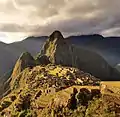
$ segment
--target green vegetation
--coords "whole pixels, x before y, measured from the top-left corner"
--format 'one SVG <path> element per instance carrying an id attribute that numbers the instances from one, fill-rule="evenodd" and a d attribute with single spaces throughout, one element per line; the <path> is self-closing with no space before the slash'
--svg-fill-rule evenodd
<path id="1" fill-rule="evenodd" d="M 116 87 L 120 88 L 120 81 L 105 81 L 101 83 L 111 87 Z"/>
<path id="2" fill-rule="evenodd" d="M 29 110 L 24 110 L 20 112 L 18 116 L 19 117 L 32 117 L 31 111 Z"/>
<path id="3" fill-rule="evenodd" d="M 13 103 L 9 101 L 5 101 L 1 103 L 1 110 L 2 110 L 8 107 Z"/>
<path id="4" fill-rule="evenodd" d="M 101 94 L 100 86 L 95 84 L 100 83 L 100 81 L 94 77 L 75 68 L 68 67 L 64 67 L 60 65 L 56 65 L 48 64 L 50 65 L 42 66 L 37 66 L 31 69 L 29 68 L 24 69 L 18 76 L 11 81 L 12 92 L 5 97 L 0 101 L 0 111 L 1 117 L 5 115 L 10 115 L 13 117 L 39 117 L 52 117 L 116 117 L 115 113 L 120 113 L 118 110 L 120 110 L 119 105 L 117 108 L 116 101 L 118 105 L 120 101 L 119 98 L 119 94 L 118 96 L 116 91 L 114 94 L 114 88 L 113 92 L 107 91 L 108 90 L 112 90 L 110 88 L 106 90 L 106 89 L 104 94 Z M 82 82 L 82 84 L 80 83 L 75 83 L 78 82 Z"/>
<path id="5" fill-rule="evenodd" d="M 13 90 L 14 90 L 18 88 L 19 86 L 19 79 L 16 79 L 13 85 L 12 91 Z"/>
<path id="6" fill-rule="evenodd" d="M 115 111 L 110 111 L 109 112 L 110 108 L 106 102 L 105 101 L 104 102 L 102 98 L 96 99 L 98 98 L 95 99 L 90 102 L 86 111 L 86 116 L 89 117 L 115 117 Z"/>
<path id="7" fill-rule="evenodd" d="M 80 105 L 76 108 L 78 109 L 72 110 L 68 108 L 46 108 L 42 111 L 41 116 L 42 117 L 60 117 L 58 116 L 67 117 L 116 117 L 115 112 L 116 111 L 111 111 L 110 113 L 109 108 L 101 99 L 101 98 L 99 99 L 95 99 L 90 102 L 89 103 L 88 107 Z M 102 106 L 103 105 L 105 106 Z"/>
<path id="8" fill-rule="evenodd" d="M 34 67 L 30 67 L 26 68 L 19 73 L 16 77 L 12 77 L 10 84 L 11 91 L 8 95 L 1 99 L 0 104 L 0 113 L 1 117 L 7 116 L 18 117 L 116 117 L 115 113 L 120 113 L 118 110 L 120 110 L 119 106 L 117 108 L 117 106 L 120 102 L 119 96 L 118 93 L 119 89 L 118 88 L 116 93 L 116 89 L 112 90 L 110 86 L 109 89 L 105 90 L 103 95 L 101 92 L 100 80 L 96 78 L 89 74 L 79 70 L 76 68 L 62 66 L 60 65 L 48 64 L 46 65 L 39 65 Z M 20 65 L 16 67 L 20 68 Z M 117 105 L 116 104 L 117 101 Z"/>
<path id="9" fill-rule="evenodd" d="M 96 70 L 98 68 L 103 71 L 104 74 L 107 75 L 106 70 L 99 68 L 101 67 L 101 63 L 107 65 L 109 69 L 111 69 L 103 59 L 99 56 L 86 50 L 82 50 L 78 47 L 71 45 L 67 44 L 60 32 L 56 30 L 50 37 L 46 42 L 40 54 L 39 54 L 34 58 L 27 52 L 23 53 L 19 58 L 14 68 L 11 76 L 9 80 L 5 83 L 5 87 L 9 88 L 7 95 L 0 100 L 0 117 L 6 117 L 4 116 L 11 117 L 119 117 L 120 113 L 120 89 L 118 86 L 119 84 L 105 82 L 101 82 L 100 80 L 88 73 L 86 73 L 78 69 L 82 63 L 86 64 L 90 64 L 90 66 L 93 66 L 94 61 L 98 59 L 100 66 L 96 66 L 92 67 Z M 88 62 L 89 55 L 93 55 L 91 59 L 93 62 Z M 75 66 L 78 68 L 71 67 L 67 67 L 70 66 Z M 78 52 L 80 52 L 81 56 L 78 55 Z M 67 65 L 62 67 L 62 64 Z M 61 65 L 55 65 L 59 63 Z M 57 44 L 60 43 L 60 45 Z"/>

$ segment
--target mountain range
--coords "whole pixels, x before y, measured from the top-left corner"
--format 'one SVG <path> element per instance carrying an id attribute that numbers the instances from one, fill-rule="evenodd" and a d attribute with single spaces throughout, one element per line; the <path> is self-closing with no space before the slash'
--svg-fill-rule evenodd
<path id="1" fill-rule="evenodd" d="M 1 76 L 5 73 L 9 71 L 9 70 L 13 68 L 16 61 L 20 55 L 21 54 L 24 52 L 28 51 L 29 52 L 34 56 L 35 55 L 40 51 L 40 49 L 47 38 L 48 37 L 30 37 L 26 38 L 26 39 L 22 41 L 9 44 L 7 44 L 0 42 L 0 54 L 1 52 L 0 61 L 0 76 Z"/>
<path id="2" fill-rule="evenodd" d="M 119 80 L 119 75 L 111 75 L 111 71 L 114 72 L 116 73 L 114 74 L 120 74 L 116 72 L 118 72 L 120 68 L 119 69 L 120 57 L 119 53 L 120 51 L 120 38 L 118 37 L 104 37 L 100 35 L 96 34 L 94 34 L 92 35 L 71 36 L 64 39 L 68 43 L 70 43 L 66 45 L 74 45 L 75 48 L 78 48 L 73 51 L 77 51 L 78 56 L 81 56 L 81 58 L 76 58 L 81 60 L 80 63 L 81 68 L 87 72 L 88 72 L 96 76 L 101 78 L 103 80 Z M 49 36 L 36 37 L 32 36 L 34 37 L 29 37 L 22 41 L 9 44 L 7 44 L 0 42 L 0 54 L 1 52 L 0 60 L 0 75 L 1 77 L 6 73 L 11 70 L 15 64 L 15 62 L 21 53 L 26 51 L 27 52 L 31 53 L 31 55 L 36 56 L 39 51 L 41 50 L 42 46 L 46 41 L 48 37 Z M 108 71 L 103 69 L 107 67 L 103 65 L 100 63 L 102 65 L 103 68 L 101 72 L 100 71 L 98 67 L 97 68 L 95 67 L 96 63 L 99 63 L 98 61 L 100 60 L 97 60 L 102 58 L 105 61 L 107 66 L 111 67 L 109 75 L 108 76 Z M 64 50 L 67 56 L 68 53 L 64 47 L 61 47 L 61 51 Z M 90 64 L 92 59 L 92 67 L 94 65 L 95 69 L 92 68 L 91 69 Z M 99 71 L 99 73 L 94 73 L 94 71 L 94 69 Z M 102 76 L 102 74 L 106 74 L 106 77 Z M 86 61 L 83 61 L 82 59 L 86 58 Z M 61 34 L 62 38 L 64 37 Z M 89 66 L 90 68 L 88 68 Z"/>
<path id="3" fill-rule="evenodd" d="M 104 37 L 98 34 L 92 34 L 94 35 L 89 35 L 73 36 L 66 38 L 69 39 L 72 44 L 76 44 L 79 45 L 84 48 L 87 49 L 91 50 L 96 52 L 106 59 L 107 62 L 112 66 L 114 66 L 120 62 L 120 58 L 119 60 L 120 56 L 119 54 L 120 52 L 120 37 Z"/>
<path id="4" fill-rule="evenodd" d="M 97 50 L 93 51 L 90 49 L 83 47 L 82 45 L 85 41 L 82 43 L 81 41 L 81 47 L 78 43 L 76 44 L 69 40 L 63 37 L 60 31 L 55 31 L 49 36 L 47 40 L 43 39 L 44 43 L 37 54 L 34 53 L 30 54 L 29 52 L 24 52 L 20 55 L 15 64 L 13 68 L 8 71 L 5 75 L 1 77 L 0 88 L 0 116 L 2 117 L 6 116 L 15 117 L 72 117 L 119 117 L 120 113 L 120 88 L 106 85 L 100 80 L 115 80 L 119 79 L 120 73 L 118 68 L 112 67 L 104 57 L 99 54 Z M 33 46 L 33 42 L 31 42 L 31 47 Z M 31 49 L 32 52 L 34 52 L 35 49 Z M 34 58 L 32 55 L 35 54 Z"/>

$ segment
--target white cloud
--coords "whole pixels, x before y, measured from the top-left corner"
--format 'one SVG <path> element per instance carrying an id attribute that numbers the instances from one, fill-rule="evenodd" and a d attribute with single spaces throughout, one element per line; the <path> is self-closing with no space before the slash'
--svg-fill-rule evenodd
<path id="1" fill-rule="evenodd" d="M 29 35 L 28 33 L 26 36 L 26 34 L 25 33 L 17 32 L 15 33 L 11 32 L 7 33 L 9 32 L 1 32 L 0 35 L 0 41 L 7 43 L 11 43 L 15 41 L 20 41 L 26 38 L 27 36 L 27 35 Z"/>
<path id="2" fill-rule="evenodd" d="M 111 28 L 107 30 L 102 31 L 101 34 L 105 36 L 107 35 L 108 36 L 120 36 L 120 27 L 116 28 L 118 27 L 114 28 Z"/>

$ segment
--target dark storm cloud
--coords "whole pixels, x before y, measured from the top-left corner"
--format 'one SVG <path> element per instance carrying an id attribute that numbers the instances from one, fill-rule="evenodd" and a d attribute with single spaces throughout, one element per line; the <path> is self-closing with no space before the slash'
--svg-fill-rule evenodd
<path id="1" fill-rule="evenodd" d="M 31 14 L 32 17 L 33 13 L 35 13 L 33 14 L 39 17 L 48 17 L 53 16 L 59 14 L 59 9 L 65 4 L 64 0 L 58 0 L 60 1 L 56 0 L 42 0 L 44 1 L 36 0 L 15 0 L 15 3 L 20 7 L 25 7 L 23 8 L 28 7 L 32 7 L 36 9 L 35 12 L 32 13 Z"/>
<path id="2" fill-rule="evenodd" d="M 23 27 L 17 24 L 1 24 L 0 27 L 0 31 L 5 32 L 19 32 L 23 31 L 24 32 L 25 31 L 25 27 Z"/>
<path id="3" fill-rule="evenodd" d="M 38 25 L 30 26 L 32 25 L 25 25 L 21 26 L 18 24 L 1 24 L 0 26 L 0 30 L 3 32 L 31 32 L 35 30 L 35 29 L 39 27 Z"/>
<path id="4" fill-rule="evenodd" d="M 8 13 L 8 19 L 6 19 L 1 23 L 0 21 L 0 30 L 4 32 L 21 32 L 25 33 L 28 32 L 32 34 L 38 34 L 43 35 L 43 34 L 47 35 L 49 34 L 56 29 L 61 31 L 69 35 L 70 34 L 78 33 L 83 34 L 96 33 L 100 33 L 106 35 L 119 35 L 120 29 L 120 13 L 119 15 L 120 1 L 118 0 L 58 0 L 41 0 L 43 1 L 37 0 L 5 0 L 6 2 L 4 3 L 0 2 L 0 11 L 5 13 L 4 14 L 7 15 Z M 4 15 L 2 13 L 1 17 L 3 15 L 4 18 Z M 13 13 L 15 14 L 13 16 L 12 13 Z M 14 19 L 15 17 L 15 21 L 13 21 Z M 10 10 L 11 14 L 9 13 Z M 9 23 L 6 22 L 8 21 Z"/>

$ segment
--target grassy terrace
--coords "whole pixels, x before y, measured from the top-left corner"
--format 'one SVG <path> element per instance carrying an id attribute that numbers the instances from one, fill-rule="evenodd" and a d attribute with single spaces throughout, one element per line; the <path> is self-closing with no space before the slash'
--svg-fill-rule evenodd
<path id="1" fill-rule="evenodd" d="M 120 81 L 104 81 L 100 83 L 104 84 L 108 86 L 111 86 L 120 88 Z"/>

